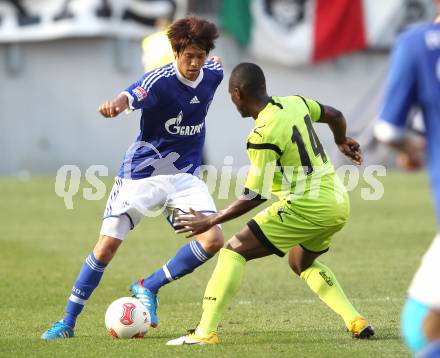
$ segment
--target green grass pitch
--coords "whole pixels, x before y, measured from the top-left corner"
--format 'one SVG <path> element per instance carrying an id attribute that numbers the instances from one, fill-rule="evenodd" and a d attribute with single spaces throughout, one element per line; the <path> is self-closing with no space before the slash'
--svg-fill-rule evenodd
<path id="1" fill-rule="evenodd" d="M 78 321 L 74 340 L 40 341 L 40 334 L 62 316 L 72 284 L 83 261 L 90 251 L 97 237 L 105 201 L 84 201 L 79 194 L 74 199 L 74 210 L 65 209 L 63 201 L 54 194 L 54 178 L 37 178 L 24 182 L 6 178 L 0 179 L 0 291 L 0 356 L 83 357 L 246 357 L 409 357 L 399 337 L 399 317 L 406 289 L 423 253 L 434 236 L 436 228 L 427 180 L 424 175 L 390 174 L 383 179 L 385 194 L 381 201 L 363 201 L 359 189 L 351 193 L 352 211 L 350 222 L 335 239 L 330 251 L 321 260 L 331 267 L 354 304 L 376 327 L 376 337 L 368 341 L 354 340 L 345 332 L 342 320 L 314 296 L 302 281 L 289 271 L 286 260 L 274 256 L 248 263 L 241 289 L 226 312 L 219 331 L 223 343 L 218 346 L 204 346 L 166 347 L 165 342 L 180 335 L 197 324 L 201 311 L 201 297 L 217 259 L 212 260 L 192 274 L 163 288 L 160 293 L 159 327 L 142 340 L 113 340 L 104 329 L 104 314 L 107 307 L 114 299 L 128 295 L 127 288 L 131 282 L 161 266 L 185 241 L 184 237 L 177 237 L 163 218 L 144 220 L 138 228 L 129 234 Z M 226 239 L 240 228 L 251 215 L 223 225 Z M 222 207 L 227 201 L 219 201 Z"/>

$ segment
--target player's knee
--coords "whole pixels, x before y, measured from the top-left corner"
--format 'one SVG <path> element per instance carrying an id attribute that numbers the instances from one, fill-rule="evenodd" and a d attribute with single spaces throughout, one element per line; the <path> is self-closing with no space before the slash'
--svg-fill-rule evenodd
<path id="1" fill-rule="evenodd" d="M 300 276 L 304 269 L 301 264 L 299 260 L 295 259 L 294 255 L 291 254 L 293 253 L 290 253 L 288 262 L 290 267 L 294 273 Z"/>
<path id="2" fill-rule="evenodd" d="M 304 270 L 301 266 L 296 263 L 289 262 L 289 265 L 293 272 L 299 276 L 301 275 L 301 274 Z"/>
<path id="3" fill-rule="evenodd" d="M 121 241 L 112 237 L 107 236 L 103 235 L 100 238 L 93 251 L 95 258 L 100 261 L 104 263 L 109 263 L 114 256 L 121 242 Z"/>
<path id="4" fill-rule="evenodd" d="M 233 237 L 229 239 L 225 245 L 225 248 L 234 252 L 240 255 L 247 261 L 251 260 L 255 258 L 254 254 L 254 250 L 246 243 L 246 239 L 239 234 L 241 233 L 236 233 Z"/>
<path id="5" fill-rule="evenodd" d="M 101 262 L 107 264 L 110 262 L 113 257 L 115 253 L 116 252 L 105 247 L 100 246 L 96 246 L 93 251 L 95 258 Z"/>
<path id="6" fill-rule="evenodd" d="M 241 241 L 238 237 L 238 233 L 228 240 L 225 246 L 225 248 L 226 248 L 230 250 L 235 251 L 243 245 Z"/>
<path id="7" fill-rule="evenodd" d="M 289 265 L 293 272 L 299 276 L 312 265 L 313 262 L 304 262 L 296 263 L 298 262 L 293 262 L 289 260 Z"/>
<path id="8" fill-rule="evenodd" d="M 211 240 L 210 239 L 206 248 L 206 251 L 212 254 L 216 253 L 217 252 L 223 247 L 224 243 L 223 237 L 216 237 Z"/>
<path id="9" fill-rule="evenodd" d="M 208 253 L 213 255 L 217 252 L 222 248 L 224 244 L 224 240 L 222 235 L 214 235 L 207 238 L 206 238 L 200 242 L 204 250 Z"/>

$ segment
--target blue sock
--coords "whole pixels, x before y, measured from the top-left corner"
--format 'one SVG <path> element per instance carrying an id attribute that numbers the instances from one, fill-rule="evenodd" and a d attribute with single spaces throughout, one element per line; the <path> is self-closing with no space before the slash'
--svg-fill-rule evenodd
<path id="1" fill-rule="evenodd" d="M 88 299 L 101 280 L 104 270 L 107 265 L 97 260 L 92 252 L 86 259 L 81 269 L 73 286 L 66 308 L 66 313 L 63 322 L 73 328 L 75 325 L 77 317 L 81 312 Z"/>
<path id="2" fill-rule="evenodd" d="M 199 242 L 194 240 L 185 245 L 179 249 L 174 257 L 165 264 L 165 265 L 143 281 L 142 285 L 154 293 L 157 293 L 162 286 L 170 282 L 180 278 L 191 272 L 213 256 L 209 254 L 202 248 Z"/>

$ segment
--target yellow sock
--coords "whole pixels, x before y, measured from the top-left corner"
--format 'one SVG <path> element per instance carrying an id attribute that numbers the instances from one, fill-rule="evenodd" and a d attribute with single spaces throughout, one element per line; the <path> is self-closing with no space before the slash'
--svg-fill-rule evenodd
<path id="1" fill-rule="evenodd" d="M 203 312 L 201 320 L 198 326 L 199 330 L 206 334 L 216 331 L 224 311 L 231 299 L 235 294 L 239 287 L 243 273 L 246 261 L 243 256 L 227 249 L 221 249 L 219 255 L 216 267 L 206 288 L 203 300 Z"/>
<path id="2" fill-rule="evenodd" d="M 326 266 L 315 260 L 313 264 L 307 269 L 301 273 L 300 277 L 307 283 L 311 290 L 317 294 L 321 300 L 325 302 L 330 308 L 342 317 L 347 328 L 350 329 L 350 324 L 355 317 L 360 316 L 359 312 L 356 310 L 346 296 L 332 271 Z"/>

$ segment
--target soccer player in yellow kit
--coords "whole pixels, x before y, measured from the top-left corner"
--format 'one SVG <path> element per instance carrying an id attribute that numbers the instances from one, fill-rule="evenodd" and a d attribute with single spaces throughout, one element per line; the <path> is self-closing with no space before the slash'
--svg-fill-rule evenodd
<path id="1" fill-rule="evenodd" d="M 154 69 L 165 65 L 174 61 L 174 54 L 169 40 L 167 34 L 167 29 L 166 29 L 147 36 L 142 42 L 142 51 L 143 49 L 142 62 L 146 73 Z"/>
<path id="2" fill-rule="evenodd" d="M 274 254 L 282 257 L 288 252 L 290 266 L 329 307 L 342 317 L 347 328 L 356 338 L 368 338 L 375 332 L 368 322 L 353 306 L 347 298 L 332 271 L 315 259 L 328 250 L 334 234 L 343 228 L 349 217 L 349 198 L 330 161 L 313 127 L 313 122 L 327 123 L 341 152 L 358 165 L 362 161 L 358 143 L 346 135 L 346 121 L 341 112 L 329 106 L 324 106 L 315 101 L 298 96 L 279 97 L 267 95 L 264 74 L 260 67 L 251 63 L 240 63 L 232 72 L 229 83 L 229 91 L 233 102 L 243 117 L 252 117 L 256 120 L 255 127 L 247 138 L 247 150 L 251 164 L 243 195 L 226 208 L 210 216 L 191 210 L 192 215 L 181 215 L 177 222 L 184 227 L 178 232 L 190 232 L 189 237 L 205 231 L 213 226 L 240 216 L 254 208 L 273 194 L 280 199 L 259 213 L 238 233 L 233 236 L 221 250 L 217 265 L 207 286 L 204 296 L 202 317 L 197 329 L 185 336 L 169 341 L 167 345 L 200 344 L 215 344 L 220 342 L 216 332 L 221 316 L 239 286 L 246 261 Z"/>

